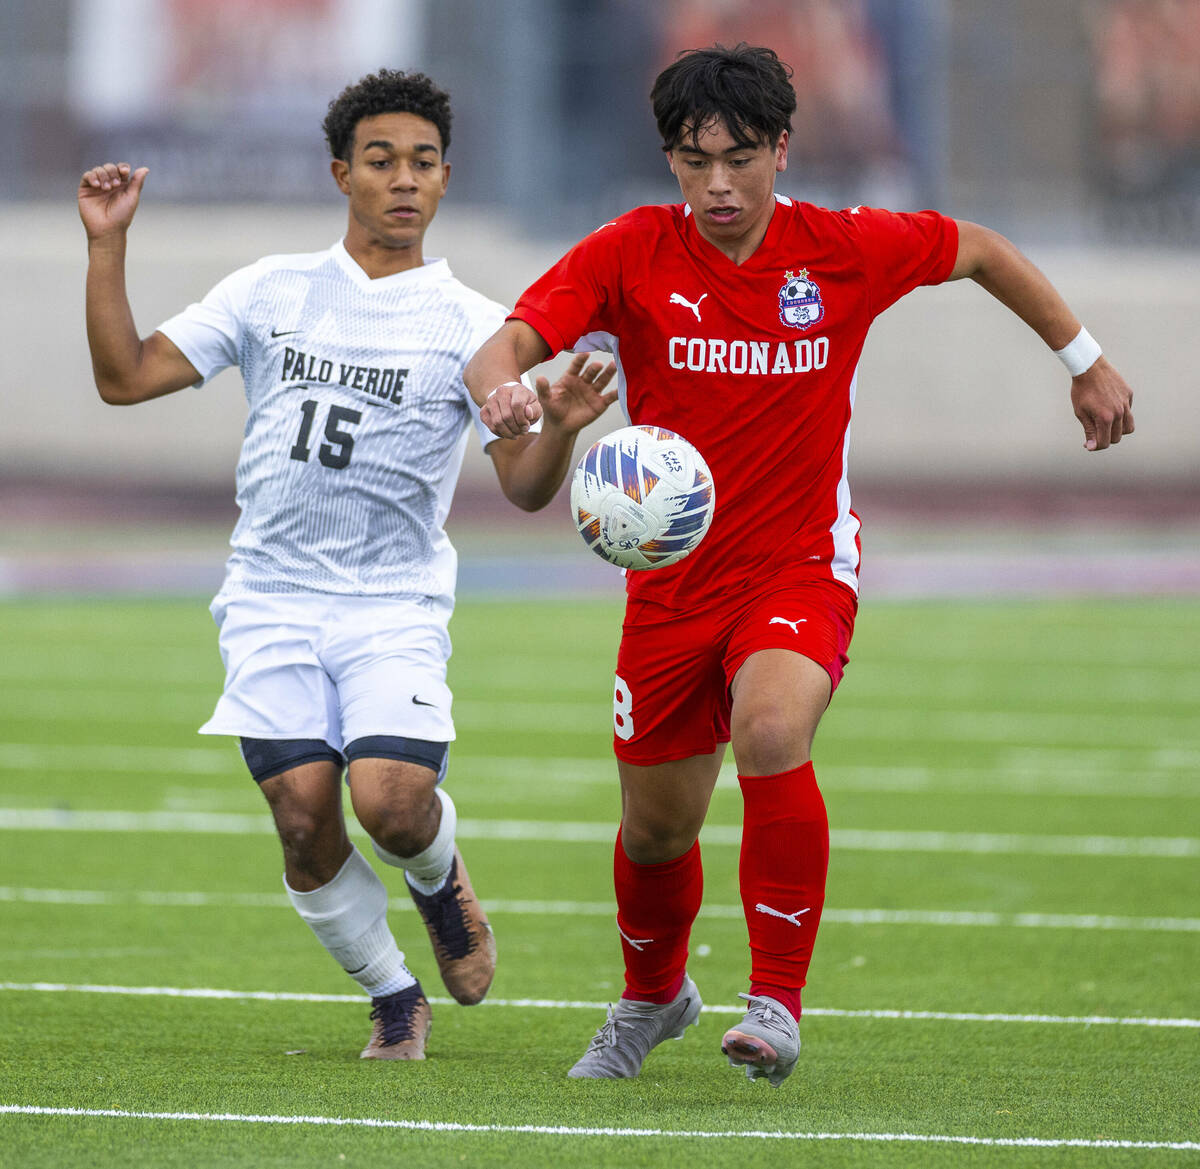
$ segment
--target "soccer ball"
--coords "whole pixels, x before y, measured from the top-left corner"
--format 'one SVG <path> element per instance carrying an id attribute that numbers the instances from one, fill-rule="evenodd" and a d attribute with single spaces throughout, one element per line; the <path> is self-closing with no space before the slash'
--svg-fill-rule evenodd
<path id="1" fill-rule="evenodd" d="M 574 521 L 587 546 L 604 559 L 624 569 L 639 570 L 664 567 L 680 561 L 698 546 L 711 524 L 716 503 L 711 473 L 699 451 L 680 435 L 658 426 L 635 426 L 618 429 L 597 441 L 582 458 L 572 477 L 570 500 Z"/>

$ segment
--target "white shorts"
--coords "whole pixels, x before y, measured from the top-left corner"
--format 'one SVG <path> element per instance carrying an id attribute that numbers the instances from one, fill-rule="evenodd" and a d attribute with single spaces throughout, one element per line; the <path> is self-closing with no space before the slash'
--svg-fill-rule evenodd
<path id="1" fill-rule="evenodd" d="M 376 734 L 448 743 L 455 738 L 446 668 L 451 649 L 448 627 L 451 607 L 439 604 L 427 606 L 404 600 L 307 594 L 262 594 L 212 602 L 211 611 L 220 631 L 220 651 L 227 671 L 224 691 L 211 718 L 199 732 L 272 740 L 321 739 L 338 751 L 358 738 Z"/>

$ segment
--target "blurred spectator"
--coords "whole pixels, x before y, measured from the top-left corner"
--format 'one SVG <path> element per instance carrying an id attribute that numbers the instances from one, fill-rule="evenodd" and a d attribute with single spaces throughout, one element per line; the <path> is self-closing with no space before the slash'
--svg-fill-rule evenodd
<path id="1" fill-rule="evenodd" d="M 321 96 L 344 83 L 346 75 L 338 52 L 312 53 L 313 45 L 329 45 L 338 35 L 339 6 L 328 0 L 257 0 L 250 6 L 242 0 L 168 0 L 162 11 L 173 52 L 165 86 L 178 114 L 194 119 L 221 117 L 267 120 L 298 111 L 309 112 L 323 108 Z M 298 61 L 305 61 L 304 69 L 295 68 Z"/>
<path id="2" fill-rule="evenodd" d="M 421 54 L 424 0 L 199 0 L 75 0 L 67 36 L 67 102 L 82 141 L 83 166 L 100 157 L 140 157 L 154 170 L 156 194 L 165 199 L 307 201 L 330 198 L 326 159 L 314 132 L 325 112 L 328 93 L 337 92 L 347 79 L 387 63 L 410 66 Z"/>
<path id="3" fill-rule="evenodd" d="M 1104 0 L 1092 8 L 1092 34 L 1097 125 L 1103 179 L 1117 197 L 1165 195 L 1200 197 L 1200 0 Z"/>
<path id="4" fill-rule="evenodd" d="M 721 43 L 732 46 L 740 41 L 769 46 L 793 69 L 798 104 L 790 142 L 790 153 L 797 180 L 809 189 L 812 184 L 831 189 L 829 194 L 876 201 L 862 186 L 892 187 L 907 167 L 891 104 L 887 55 L 864 0 L 667 0 L 663 7 L 663 53 L 657 69 L 669 64 L 678 51 Z"/>

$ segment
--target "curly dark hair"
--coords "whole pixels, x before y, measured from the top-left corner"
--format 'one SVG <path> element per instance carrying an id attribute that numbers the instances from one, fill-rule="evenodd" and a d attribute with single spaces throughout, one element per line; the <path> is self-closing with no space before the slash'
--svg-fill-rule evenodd
<path id="1" fill-rule="evenodd" d="M 791 118 L 797 104 L 791 81 L 792 71 L 771 48 L 753 47 L 743 42 L 731 49 L 719 44 L 709 48 L 684 51 L 656 78 L 650 96 L 664 151 L 675 150 L 686 136 L 695 147 L 701 130 L 717 121 L 724 124 L 738 146 L 746 149 L 766 143 L 773 145 L 785 130 L 791 131 Z"/>
<path id="2" fill-rule="evenodd" d="M 427 120 L 436 126 L 440 134 L 443 156 L 449 147 L 452 116 L 448 94 L 423 73 L 381 69 L 349 86 L 330 102 L 322 127 L 332 156 L 348 162 L 353 147 L 355 127 L 362 118 L 388 113 L 411 113 Z"/>

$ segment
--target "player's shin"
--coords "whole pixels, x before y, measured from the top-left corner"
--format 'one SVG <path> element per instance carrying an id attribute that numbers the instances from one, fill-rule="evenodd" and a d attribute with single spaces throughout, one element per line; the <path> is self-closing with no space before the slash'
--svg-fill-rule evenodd
<path id="1" fill-rule="evenodd" d="M 800 992 L 805 983 L 824 901 L 829 850 L 828 815 L 810 762 L 774 776 L 738 776 L 745 803 L 739 874 L 752 958 L 750 994 L 766 995 L 783 1004 L 798 1020 L 800 1013 Z"/>
<path id="2" fill-rule="evenodd" d="M 614 880 L 618 910 L 617 921 L 625 963 L 626 983 L 624 998 L 657 1003 L 669 1003 L 679 990 L 686 968 L 691 927 L 699 911 L 703 890 L 703 874 L 699 842 L 678 858 L 658 864 L 635 864 L 625 853 L 619 831 L 614 855 Z"/>
<path id="3" fill-rule="evenodd" d="M 362 854 L 353 846 L 350 855 L 335 877 L 325 885 L 309 892 L 297 892 L 284 882 L 289 899 L 321 943 L 350 976 L 374 999 L 393 994 L 416 984 L 416 980 L 406 966 L 386 921 L 387 895 L 384 885 Z"/>
<path id="4" fill-rule="evenodd" d="M 470 1006 L 484 1000 L 494 976 L 496 961 L 496 943 L 487 915 L 478 899 L 455 840 L 457 817 L 454 802 L 440 787 L 436 793 L 442 805 L 441 819 L 434 839 L 419 855 L 399 857 L 372 841 L 376 854 L 388 863 L 404 869 L 407 887 L 427 930 L 443 982 L 457 1002 Z"/>

